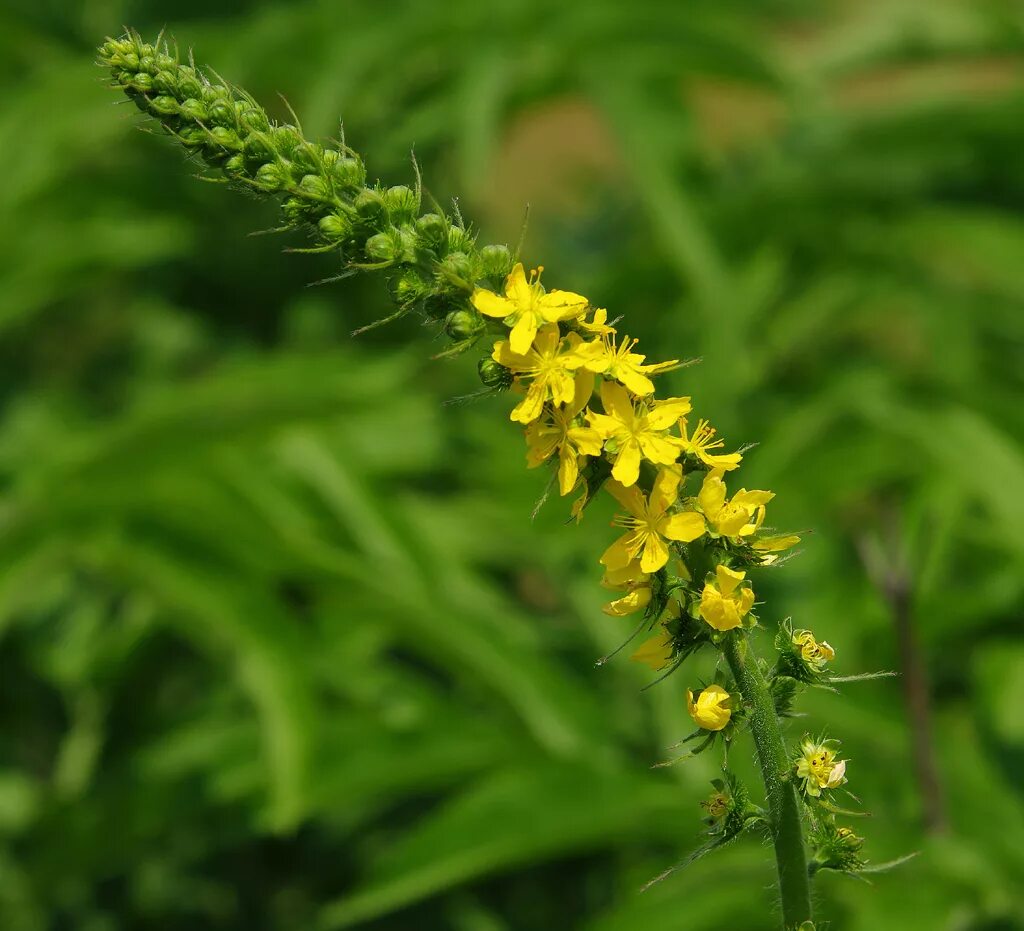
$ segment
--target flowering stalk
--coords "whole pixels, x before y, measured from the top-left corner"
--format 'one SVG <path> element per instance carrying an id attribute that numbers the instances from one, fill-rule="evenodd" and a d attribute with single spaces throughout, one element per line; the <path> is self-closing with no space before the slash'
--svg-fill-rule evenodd
<path id="1" fill-rule="evenodd" d="M 274 123 L 248 94 L 181 61 L 176 51 L 132 34 L 102 45 L 98 56 L 117 86 L 176 141 L 233 185 L 280 202 L 283 229 L 304 229 L 313 237 L 312 251 L 337 252 L 347 271 L 388 270 L 396 317 L 411 312 L 441 324 L 453 344 L 443 355 L 466 351 L 488 336 L 491 350 L 478 363 L 480 378 L 490 391 L 512 390 L 518 398 L 509 419 L 524 426 L 528 467 L 556 466 L 559 493 L 576 496 L 570 512 L 579 521 L 596 494 L 606 490 L 621 508 L 613 523 L 621 532 L 600 557 L 604 586 L 617 593 L 604 612 L 614 617 L 640 615 L 649 636 L 632 657 L 667 675 L 698 650 L 716 651 L 728 665 L 710 684 L 687 691 L 687 707 L 697 729 L 683 741 L 696 743 L 684 758 L 730 742 L 749 727 L 765 785 L 767 810 L 755 805 L 723 756 L 723 776 L 705 807 L 710 821 L 709 838 L 684 864 L 752 830 L 767 831 L 775 847 L 784 928 L 812 929 L 809 879 L 821 869 L 864 870 L 860 839 L 835 823 L 833 792 L 845 782 L 846 760 L 838 760 L 835 741 L 807 738 L 791 758 L 780 729 L 799 688 L 836 682 L 827 669 L 836 652 L 806 629 L 794 631 L 785 621 L 776 639 L 777 659 L 771 668 L 754 655 L 749 631 L 758 624 L 750 572 L 774 564 L 800 537 L 766 532 L 764 524 L 770 491 L 726 488 L 742 461 L 741 452 L 722 452 L 724 443 L 705 419 L 690 423 L 690 397 L 656 398 L 653 377 L 678 366 L 675 360 L 652 363 L 609 323 L 607 312 L 576 292 L 544 288 L 540 268 L 528 272 L 504 245 L 479 247 L 458 213 L 421 212 L 421 187 L 369 185 L 362 160 L 344 141 L 330 147 L 305 140 L 298 125 Z M 814 855 L 808 865 L 805 836 Z"/>

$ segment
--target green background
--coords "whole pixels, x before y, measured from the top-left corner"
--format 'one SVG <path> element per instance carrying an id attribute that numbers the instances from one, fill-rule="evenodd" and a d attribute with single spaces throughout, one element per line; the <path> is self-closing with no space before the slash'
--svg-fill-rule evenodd
<path id="1" fill-rule="evenodd" d="M 939 799 L 925 802 L 901 679 L 806 695 L 790 735 L 825 730 L 843 741 L 851 789 L 874 816 L 856 824 L 875 863 L 920 850 L 919 858 L 869 884 L 830 874 L 816 886 L 832 931 L 1009 931 L 1024 928 L 1024 644 L 1021 639 L 1024 539 L 1024 12 L 1011 0 L 810 2 L 261 2 L 4 0 L 0 17 L 0 929 L 154 929 L 553 931 L 767 931 L 776 927 L 770 848 L 748 837 L 638 896 L 639 886 L 700 843 L 700 808 L 716 766 L 710 755 L 669 769 L 649 770 L 688 729 L 683 692 L 713 670 L 710 654 L 648 692 L 649 673 L 624 659 L 594 668 L 631 628 L 602 614 L 596 559 L 610 538 L 606 508 L 571 528 L 560 500 L 529 519 L 547 477 L 527 470 L 507 397 L 444 405 L 476 390 L 475 357 L 431 362 L 442 339 L 410 320 L 355 340 L 347 334 L 388 310 L 382 276 L 305 287 L 339 272 L 336 258 L 281 254 L 302 239 L 246 235 L 276 225 L 271 206 L 193 178 L 198 170 L 105 87 L 91 49 L 125 22 L 154 37 L 160 27 L 285 119 L 284 94 L 312 137 L 336 134 L 338 115 L 374 178 L 409 183 L 413 146 L 429 192 L 444 204 L 454 194 L 487 241 L 516 243 L 529 202 L 524 259 L 546 265 L 546 283 L 579 291 L 624 319 L 652 358 L 703 358 L 664 378 L 664 393 L 689 394 L 732 444 L 757 443 L 744 460 L 744 484 L 777 491 L 769 522 L 807 534 L 798 559 L 756 581 L 766 628 L 789 615 L 836 646 L 839 673 L 906 668 L 895 631 L 903 624 L 924 667 Z M 744 746 L 739 769 L 754 783 Z"/>

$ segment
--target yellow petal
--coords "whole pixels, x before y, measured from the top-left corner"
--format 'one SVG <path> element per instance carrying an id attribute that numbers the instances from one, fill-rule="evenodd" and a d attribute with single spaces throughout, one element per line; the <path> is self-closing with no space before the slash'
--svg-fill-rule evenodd
<path id="1" fill-rule="evenodd" d="M 668 539 L 681 542 L 692 542 L 704 534 L 706 527 L 704 517 L 698 513 L 690 511 L 678 513 L 671 516 L 659 526 L 659 531 Z"/>
<path id="2" fill-rule="evenodd" d="M 646 514 L 647 503 L 641 490 L 635 486 L 626 487 L 613 479 L 606 482 L 604 487 L 626 511 L 635 517 L 642 517 Z"/>
<path id="3" fill-rule="evenodd" d="M 647 425 L 650 429 L 661 430 L 668 428 L 683 415 L 691 410 L 691 404 L 689 396 L 680 398 L 672 398 L 656 403 L 646 416 Z"/>
<path id="4" fill-rule="evenodd" d="M 647 607 L 651 599 L 651 589 L 647 587 L 641 587 L 603 606 L 603 612 L 611 616 L 627 616 L 643 610 Z"/>
<path id="5" fill-rule="evenodd" d="M 659 469 L 650 497 L 651 508 L 663 513 L 677 498 L 678 488 L 682 478 L 681 470 L 677 467 L 670 467 Z"/>
<path id="6" fill-rule="evenodd" d="M 572 427 L 567 432 L 568 438 L 580 453 L 591 456 L 597 456 L 601 454 L 603 442 L 601 434 L 595 428 L 585 427 Z"/>
<path id="7" fill-rule="evenodd" d="M 628 487 L 635 484 L 639 476 L 639 468 L 641 460 L 640 449 L 636 441 L 631 438 L 621 446 L 612 469 L 612 476 L 624 486 Z"/>
<path id="8" fill-rule="evenodd" d="M 635 417 L 633 406 L 625 388 L 613 382 L 603 381 L 601 387 L 601 400 L 606 414 L 619 420 L 624 424 L 629 425 L 633 424 Z"/>
<path id="9" fill-rule="evenodd" d="M 706 475 L 697 499 L 702 511 L 713 521 L 721 509 L 726 497 L 726 488 L 719 471 L 715 470 Z"/>
<path id="10" fill-rule="evenodd" d="M 524 356 L 530 349 L 538 329 L 536 316 L 531 312 L 526 312 L 521 315 L 510 333 L 509 341 L 512 352 Z"/>
<path id="11" fill-rule="evenodd" d="M 574 394 L 570 410 L 570 416 L 576 416 L 588 405 L 593 395 L 595 377 L 593 373 L 585 369 L 578 369 L 575 374 Z"/>
<path id="12" fill-rule="evenodd" d="M 559 476 L 560 494 L 564 496 L 570 493 L 575 486 L 578 475 L 578 467 L 576 455 L 567 445 L 563 445 L 560 451 Z"/>
<path id="13" fill-rule="evenodd" d="M 753 542 L 752 546 L 755 551 L 762 552 L 779 552 L 788 549 L 800 542 L 800 536 L 796 535 L 779 535 L 777 536 L 764 537 Z"/>
<path id="14" fill-rule="evenodd" d="M 679 446 L 670 439 L 649 433 L 640 434 L 638 439 L 644 458 L 653 463 L 661 465 L 670 465 L 676 461 L 680 451 Z"/>
<path id="15" fill-rule="evenodd" d="M 717 586 L 722 595 L 727 597 L 733 593 L 733 592 L 745 578 L 745 572 L 738 572 L 724 565 L 720 564 L 716 566 L 716 576 Z"/>
<path id="16" fill-rule="evenodd" d="M 672 645 L 671 636 L 663 627 L 659 632 L 642 644 L 630 657 L 633 661 L 644 663 L 656 671 L 663 669 L 668 665 L 672 657 Z"/>
<path id="17" fill-rule="evenodd" d="M 588 303 L 587 298 L 573 292 L 559 290 L 555 289 L 539 297 L 536 304 L 541 314 L 545 320 L 554 321 L 575 317 L 584 311 Z"/>
<path id="18" fill-rule="evenodd" d="M 600 559 L 600 563 L 610 571 L 624 569 L 632 560 L 630 550 L 633 534 L 629 532 L 619 537 L 612 545 L 608 547 Z"/>
<path id="19" fill-rule="evenodd" d="M 641 569 L 647 573 L 653 573 L 659 570 L 668 562 L 669 556 L 668 547 L 659 535 L 652 533 L 647 533 L 641 558 Z"/>
<path id="20" fill-rule="evenodd" d="M 652 394 L 655 390 L 653 382 L 634 368 L 624 365 L 619 365 L 614 372 L 614 377 L 633 393 L 641 397 Z"/>
<path id="21" fill-rule="evenodd" d="M 513 268 L 506 280 L 505 290 L 507 297 L 521 309 L 527 309 L 532 306 L 533 292 L 527 280 L 523 264 L 519 261 Z"/>
<path id="22" fill-rule="evenodd" d="M 619 588 L 647 579 L 647 574 L 641 570 L 639 560 L 634 560 L 627 565 L 617 570 L 607 570 L 600 583 L 607 588 Z"/>
<path id="23" fill-rule="evenodd" d="M 529 423 L 537 419 L 543 411 L 547 390 L 543 385 L 534 382 L 529 386 L 525 397 L 513 410 L 510 415 L 511 420 L 525 424 Z"/>
<path id="24" fill-rule="evenodd" d="M 490 317 L 503 319 L 514 313 L 517 309 L 514 303 L 486 289 L 478 288 L 473 292 L 471 300 L 472 304 L 480 313 Z"/>

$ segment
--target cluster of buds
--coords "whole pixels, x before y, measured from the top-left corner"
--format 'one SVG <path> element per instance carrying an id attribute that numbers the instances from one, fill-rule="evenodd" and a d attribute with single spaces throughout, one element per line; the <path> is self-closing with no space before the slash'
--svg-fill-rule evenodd
<path id="1" fill-rule="evenodd" d="M 778 771 L 787 755 L 778 727 L 801 686 L 827 684 L 835 652 L 828 643 L 784 621 L 776 640 L 778 659 L 770 671 L 749 654 L 748 632 L 759 624 L 752 573 L 775 564 L 801 537 L 770 532 L 764 525 L 772 491 L 734 487 L 743 451 L 730 450 L 705 418 L 693 420 L 690 396 L 656 397 L 655 378 L 680 366 L 676 359 L 650 363 L 630 335 L 620 334 L 604 309 L 577 292 L 544 287 L 541 267 L 529 271 L 505 245 L 479 247 L 458 213 L 421 212 L 421 187 L 370 185 L 362 159 L 343 140 L 331 146 L 308 142 L 297 125 L 277 123 L 244 91 L 210 78 L 159 41 L 149 45 L 133 34 L 105 42 L 98 55 L 118 88 L 188 151 L 232 184 L 279 201 L 284 229 L 304 229 L 314 240 L 312 251 L 333 252 L 347 270 L 387 270 L 396 311 L 387 320 L 413 311 L 442 326 L 453 344 L 445 354 L 459 353 L 487 339 L 489 349 L 477 366 L 488 391 L 509 391 L 516 397 L 509 418 L 524 430 L 528 468 L 551 467 L 560 496 L 575 496 L 569 512 L 578 523 L 597 494 L 607 493 L 617 506 L 616 535 L 600 557 L 604 586 L 617 594 L 603 609 L 614 618 L 637 615 L 648 636 L 631 657 L 665 676 L 699 649 L 721 651 L 733 677 L 719 670 L 711 683 L 687 691 L 687 709 L 698 729 L 683 741 L 701 740 L 693 755 L 720 739 L 726 752 L 735 733 L 748 725 L 754 734 L 770 811 L 755 807 L 723 758 L 724 775 L 704 808 L 717 844 L 756 824 L 767 826 L 776 844 L 786 921 L 796 927 L 810 913 L 809 896 L 794 879 L 793 866 L 806 873 L 799 823 L 814 824 L 815 867 L 858 870 L 860 838 L 833 825 L 830 794 L 845 782 L 846 767 L 833 740 L 805 738 L 782 783 Z M 778 826 L 783 818 L 797 821 L 796 840 Z"/>

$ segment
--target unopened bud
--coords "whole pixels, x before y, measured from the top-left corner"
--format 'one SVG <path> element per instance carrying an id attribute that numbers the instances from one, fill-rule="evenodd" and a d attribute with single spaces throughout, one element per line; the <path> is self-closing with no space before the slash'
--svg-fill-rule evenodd
<path id="1" fill-rule="evenodd" d="M 451 313 L 445 321 L 445 330 L 448 336 L 454 341 L 462 342 L 473 338 L 482 332 L 485 326 L 483 318 L 478 314 L 465 308 Z"/>
<path id="2" fill-rule="evenodd" d="M 419 199 L 414 191 L 405 185 L 397 185 L 389 188 L 384 193 L 383 197 L 385 205 L 392 220 L 395 224 L 410 222 L 414 219 L 419 210 Z"/>
<path id="3" fill-rule="evenodd" d="M 486 357 L 478 362 L 478 372 L 481 382 L 487 387 L 499 390 L 506 390 L 512 383 L 513 378 L 511 370 L 490 358 Z"/>
<path id="4" fill-rule="evenodd" d="M 255 181 L 257 187 L 262 190 L 269 193 L 281 190 L 287 182 L 287 177 L 279 164 L 275 162 L 271 162 L 266 164 L 261 165 L 256 174 Z"/>
<path id="5" fill-rule="evenodd" d="M 418 218 L 416 222 L 416 229 L 421 243 L 425 248 L 436 251 L 447 241 L 449 223 L 444 217 L 435 213 L 428 213 Z"/>
<path id="6" fill-rule="evenodd" d="M 483 276 L 497 282 L 503 282 L 511 270 L 513 263 L 512 255 L 507 246 L 494 244 L 484 246 L 480 251 Z"/>
<path id="7" fill-rule="evenodd" d="M 205 104 L 200 100 L 194 97 L 189 97 L 182 102 L 180 108 L 180 112 L 182 116 L 190 120 L 198 122 L 205 122 L 209 116 L 209 111 Z"/>
<path id="8" fill-rule="evenodd" d="M 327 241 L 338 243 L 348 239 L 352 232 L 352 226 L 348 218 L 340 213 L 332 213 L 322 217 L 317 225 L 321 236 Z"/>

